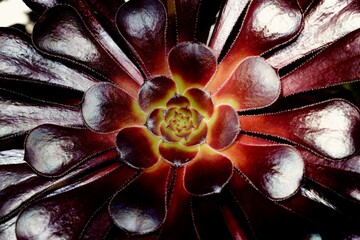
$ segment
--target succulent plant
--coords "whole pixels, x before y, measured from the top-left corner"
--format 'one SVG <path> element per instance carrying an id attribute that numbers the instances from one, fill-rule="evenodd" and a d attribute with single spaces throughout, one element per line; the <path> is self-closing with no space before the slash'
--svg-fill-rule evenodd
<path id="1" fill-rule="evenodd" d="M 0 28 L 0 239 L 273 239 L 360 239 L 360 125 L 360 111 L 357 106 L 358 98 L 336 93 L 334 86 L 357 88 L 356 81 L 360 79 L 360 4 L 358 0 L 172 0 L 77 0 L 23 0 L 29 7 L 40 15 L 31 36 L 13 28 Z"/>

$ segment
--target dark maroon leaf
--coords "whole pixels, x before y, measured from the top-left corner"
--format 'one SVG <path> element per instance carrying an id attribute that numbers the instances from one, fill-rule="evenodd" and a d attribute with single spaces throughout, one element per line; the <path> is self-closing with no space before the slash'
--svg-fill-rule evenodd
<path id="1" fill-rule="evenodd" d="M 359 149 L 360 142 L 356 140 L 360 130 L 359 128 L 360 114 L 358 109 L 353 105 L 348 102 L 340 100 L 331 100 L 322 103 L 294 110 L 272 114 L 251 116 L 244 116 L 240 117 L 240 122 L 243 130 L 276 136 L 287 139 L 325 156 L 335 159 L 340 159 L 351 156 Z"/>
<path id="2" fill-rule="evenodd" d="M 41 125 L 30 132 L 25 141 L 25 156 L 24 160 L 39 174 L 49 176 L 61 176 L 93 155 L 115 147 L 115 134 L 101 134 L 95 133 L 87 129 L 68 128 L 55 125 L 45 124 L 47 125 Z"/>
<path id="3" fill-rule="evenodd" d="M 183 181 L 184 175 L 184 168 L 177 168 L 173 186 L 171 200 L 169 198 L 167 215 L 165 221 L 162 226 L 160 235 L 158 239 L 187 240 L 193 240 L 198 239 L 194 227 L 192 218 L 191 207 L 191 196 L 187 192 L 184 187 Z"/>
<path id="4" fill-rule="evenodd" d="M 228 183 L 232 175 L 233 170 L 233 166 L 230 160 L 226 157 L 213 150 L 205 145 L 202 145 L 198 154 L 186 167 L 184 179 L 184 184 L 185 188 L 190 194 L 198 196 L 203 196 L 220 192 L 224 186 Z"/>
<path id="5" fill-rule="evenodd" d="M 118 130 L 130 125 L 141 124 L 145 123 L 144 117 L 138 108 L 135 99 L 122 89 L 109 83 L 100 83 L 90 88 L 85 94 L 83 102 L 81 106 L 82 114 L 85 122 L 89 128 L 99 132 L 110 132 Z"/>
<path id="6" fill-rule="evenodd" d="M 349 33 L 359 28 L 360 26 L 360 6 L 357 0 L 342 1 L 342 0 L 327 0 L 323 1 L 316 1 L 316 4 L 305 17 L 304 22 L 304 27 L 294 42 L 278 51 L 267 60 L 271 65 L 277 68 L 281 68 L 302 57 L 322 47 L 332 43 Z"/>
<path id="7" fill-rule="evenodd" d="M 213 93 L 215 105 L 224 104 L 229 104 L 236 110 L 244 110 L 260 108 L 268 106 L 277 100 L 280 93 L 280 79 L 277 73 L 263 58 L 257 57 L 252 57 L 246 59 L 240 63 L 234 72 L 223 84 L 217 91 Z"/>
<path id="8" fill-rule="evenodd" d="M 256 239 L 291 239 L 302 240 L 314 236 L 314 237 L 319 236 L 320 232 L 314 225 L 312 222 L 279 205 L 275 202 L 268 199 L 261 194 L 243 178 L 238 174 L 234 174 L 234 176 L 229 184 L 236 201 L 244 212 Z"/>
<path id="9" fill-rule="evenodd" d="M 28 131 L 37 126 L 46 123 L 62 125 L 64 126 L 69 125 L 83 125 L 80 111 L 77 109 L 72 107 L 52 104 L 48 104 L 36 102 L 32 102 L 27 99 L 25 103 L 25 99 L 19 100 L 15 100 L 12 98 L 4 97 L 0 97 L 0 126 L 2 130 L 0 135 L 0 139 L 5 139 L 19 135 L 24 134 Z"/>
<path id="10" fill-rule="evenodd" d="M 294 148 L 283 145 L 265 145 L 261 146 L 240 144 L 239 142 L 235 142 L 223 152 L 232 162 L 261 193 L 270 198 L 275 199 L 281 199 L 288 198 L 297 192 L 302 182 L 304 171 L 304 163 L 299 153 Z"/>
<path id="11" fill-rule="evenodd" d="M 217 63 L 215 57 L 209 48 L 202 44 L 189 42 L 185 42 L 177 45 L 170 51 L 168 60 L 170 68 L 173 78 L 176 83 L 181 94 L 188 88 L 195 88 L 197 87 L 202 88 L 211 78 L 215 72 Z"/>
<path id="12" fill-rule="evenodd" d="M 218 70 L 213 80 L 207 88 L 208 91 L 213 92 L 221 85 L 224 80 L 228 78 L 242 60 L 249 56 L 259 55 L 275 47 L 288 41 L 297 35 L 302 26 L 302 14 L 296 0 L 285 1 L 285 0 L 268 1 L 260 0 L 256 0 L 251 2 L 243 23 L 242 27 L 233 45 L 219 66 Z"/>
<path id="13" fill-rule="evenodd" d="M 83 180 L 82 186 L 75 188 L 36 202 L 28 207 L 21 214 L 17 222 L 16 233 L 18 239 L 34 239 L 45 238 L 49 239 L 57 237 L 61 237 L 67 239 L 74 239 L 79 237 L 87 222 L 98 209 L 102 205 L 133 176 L 134 173 L 125 168 L 118 168 L 97 179 L 97 180 L 86 184 L 86 180 Z"/>
<path id="14" fill-rule="evenodd" d="M 168 100 L 175 95 L 176 91 L 176 85 L 174 81 L 164 76 L 161 76 L 147 79 L 140 89 L 138 96 L 138 101 L 140 106 L 143 111 L 148 112 L 157 107 L 165 106 Z"/>
<path id="15" fill-rule="evenodd" d="M 150 168 L 155 165 L 158 161 L 160 157 L 158 150 L 158 143 L 160 139 L 152 135 L 146 128 L 142 127 L 129 127 L 121 130 L 118 134 L 116 138 L 116 146 L 120 157 L 124 162 L 132 167 L 139 169 L 145 169 Z"/>
<path id="16" fill-rule="evenodd" d="M 160 127 L 164 120 L 164 113 L 165 109 L 159 108 L 157 108 L 149 114 L 145 126 L 146 124 L 146 126 L 150 132 L 157 136 L 161 136 L 161 132 Z"/>
<path id="17" fill-rule="evenodd" d="M 208 124 L 209 129 L 206 142 L 213 148 L 218 150 L 223 149 L 227 147 L 232 143 L 233 143 L 240 131 L 240 126 L 238 118 L 238 115 L 234 109 L 228 105 L 220 105 L 215 108 L 214 114 Z"/>
<path id="18" fill-rule="evenodd" d="M 241 14 L 245 9 L 246 5 L 251 1 L 249 0 L 227 0 L 225 5 L 220 14 L 219 18 L 216 23 L 216 25 L 212 34 L 209 46 L 213 51 L 215 56 L 218 58 L 232 30 Z"/>
<path id="19" fill-rule="evenodd" d="M 305 64 L 300 67 L 283 78 L 282 79 L 282 95 L 286 96 L 310 90 L 322 88 L 338 84 L 359 80 L 360 78 L 360 72 L 359 68 L 360 64 L 360 31 L 355 31 L 342 38 L 317 55 Z"/>
<path id="20" fill-rule="evenodd" d="M 120 86 L 130 94 L 135 96 L 140 85 L 134 81 L 113 59 L 93 36 L 88 30 L 76 10 L 71 7 L 65 5 L 61 5 L 50 9 L 38 20 L 34 28 L 32 37 L 34 43 L 37 48 L 51 56 L 58 56 L 62 59 L 66 58 L 71 62 L 75 61 L 96 71 Z"/>
<path id="21" fill-rule="evenodd" d="M 166 191 L 170 167 L 167 163 L 161 162 L 153 168 L 145 171 L 125 189 L 123 191 L 119 192 L 112 198 L 109 209 L 111 217 L 117 226 L 131 234 L 143 234 L 152 232 L 158 228 L 165 220 L 167 209 L 167 200 Z"/>
<path id="22" fill-rule="evenodd" d="M 97 82 L 97 80 L 79 71 L 71 69 L 62 64 L 45 58 L 41 54 L 37 53 L 31 44 L 31 39 L 23 33 L 17 30 L 9 28 L 0 28 L 0 74 L 0 78 L 8 78 L 26 81 L 39 82 L 50 85 L 54 84 L 68 87 L 82 91 L 84 91 Z"/>
<path id="23" fill-rule="evenodd" d="M 195 30 L 198 14 L 198 13 L 200 6 L 200 0 L 175 0 L 176 18 L 178 44 L 179 43 L 186 41 L 193 41 L 195 36 Z"/>
<path id="24" fill-rule="evenodd" d="M 210 119 L 214 111 L 214 104 L 212 100 L 211 95 L 207 92 L 201 89 L 197 88 L 189 88 L 184 94 L 184 95 L 190 102 L 192 107 L 198 111 L 204 116 Z"/>
<path id="25" fill-rule="evenodd" d="M 166 48 L 165 43 L 166 15 L 164 6 L 158 0 L 137 0 L 133 1 L 129 1 L 122 5 L 118 12 L 116 21 L 119 30 L 122 35 L 130 45 L 133 53 L 146 75 L 150 76 L 157 75 L 168 75 L 168 70 L 165 53 Z"/>
<path id="26" fill-rule="evenodd" d="M 159 151 L 162 157 L 169 162 L 174 165 L 177 166 L 183 165 L 192 160 L 195 158 L 199 150 L 199 146 L 191 147 L 185 147 L 178 143 L 173 143 L 162 141 L 159 145 Z"/>

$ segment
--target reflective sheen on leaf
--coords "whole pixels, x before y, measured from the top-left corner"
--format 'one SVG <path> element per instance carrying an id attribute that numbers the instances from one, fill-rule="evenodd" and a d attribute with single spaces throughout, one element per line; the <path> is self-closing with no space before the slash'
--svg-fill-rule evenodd
<path id="1" fill-rule="evenodd" d="M 205 145 L 202 145 L 198 154 L 193 161 L 192 161 L 186 166 L 184 180 L 184 184 L 185 188 L 190 194 L 198 196 L 202 196 L 221 192 L 223 188 L 231 178 L 233 171 L 233 166 L 230 160 L 226 157 L 218 153 Z"/>
<path id="2" fill-rule="evenodd" d="M 236 110 L 245 110 L 265 107 L 271 105 L 278 97 L 280 93 L 280 79 L 276 72 L 263 58 L 257 57 L 246 58 L 242 63 L 241 62 L 229 79 L 225 81 L 221 87 L 213 94 L 215 103 L 226 103 L 232 106 Z"/>
<path id="3" fill-rule="evenodd" d="M 216 106 L 214 114 L 210 121 L 208 123 L 209 131 L 208 129 L 207 143 L 213 148 L 217 150 L 223 149 L 229 146 L 235 140 L 237 136 L 240 131 L 240 126 L 238 118 L 238 115 L 234 109 L 228 105 L 221 105 L 217 107 Z"/>
<path id="4" fill-rule="evenodd" d="M 256 132 L 276 136 L 287 139 L 327 157 L 335 159 L 340 159 L 348 157 L 355 153 L 360 147 L 360 141 L 357 140 L 357 137 L 360 133 L 360 114 L 358 109 L 353 105 L 345 101 L 336 99 L 303 108 L 273 114 L 252 116 L 240 116 L 240 122 L 242 127 L 245 131 Z"/>
<path id="5" fill-rule="evenodd" d="M 161 75 L 160 77 L 156 77 L 149 79 L 147 79 L 140 89 L 138 96 L 138 101 L 140 106 L 143 111 L 148 112 L 153 109 L 157 107 L 166 106 L 167 100 L 171 98 L 176 92 L 176 84 L 170 79 Z"/>
<path id="6" fill-rule="evenodd" d="M 199 148 L 198 146 L 194 147 L 189 147 L 183 146 L 178 143 L 177 143 L 160 142 L 159 147 L 159 151 L 161 155 L 164 159 L 168 161 L 175 166 L 179 166 L 183 165 L 192 160 L 195 158 L 198 152 Z"/>
<path id="7" fill-rule="evenodd" d="M 90 88 L 85 94 L 81 108 L 83 117 L 88 127 L 98 132 L 110 132 L 115 131 L 130 125 L 141 124 L 146 121 L 142 119 L 142 115 L 137 107 L 133 98 L 122 89 L 111 84 L 107 83 L 100 83 Z"/>
<path id="8" fill-rule="evenodd" d="M 115 134 L 108 135 L 102 134 L 98 134 L 86 129 L 67 128 L 54 125 L 47 124 L 45 125 L 41 125 L 30 132 L 26 139 L 25 146 L 25 157 L 24 159 L 34 170 L 43 175 L 50 176 L 58 176 L 62 175 L 89 157 L 95 154 L 109 149 L 115 146 L 114 142 L 115 138 Z"/>
<path id="9" fill-rule="evenodd" d="M 235 141 L 229 148 L 224 151 L 224 153 L 232 162 L 250 181 L 256 188 L 266 196 L 273 199 L 281 199 L 288 198 L 296 192 L 300 186 L 303 177 L 304 169 L 304 164 L 300 154 L 292 147 L 281 145 L 265 145 L 261 146 L 245 145 Z"/>
<path id="10" fill-rule="evenodd" d="M 116 146 L 120 157 L 124 162 L 132 167 L 139 169 L 144 169 L 149 168 L 156 164 L 159 160 L 158 145 L 159 139 L 152 135 L 146 128 L 142 127 L 129 127 L 121 130 L 118 134 L 116 138 Z"/>
<path id="11" fill-rule="evenodd" d="M 203 115 L 208 118 L 212 118 L 211 117 L 214 111 L 214 105 L 211 97 L 209 93 L 201 89 L 197 88 L 189 88 L 184 94 L 184 95 L 190 102 L 192 107 L 196 109 Z"/>
<path id="12" fill-rule="evenodd" d="M 163 5 L 158 0 L 133 0 L 127 2 L 119 9 L 116 20 L 119 31 L 125 39 L 131 46 L 135 56 L 146 74 L 151 76 L 158 75 L 168 75 L 168 70 L 165 53 L 165 39 L 166 17 L 166 13 Z"/>
<path id="13" fill-rule="evenodd" d="M 170 170 L 170 165 L 163 163 L 159 163 L 159 165 L 154 166 L 154 169 L 150 169 L 145 171 L 127 187 L 123 190 L 117 193 L 111 200 L 109 210 L 112 218 L 116 226 L 126 231 L 131 234 L 144 234 L 155 231 L 164 222 L 166 215 L 166 190 L 169 172 Z"/>
<path id="14" fill-rule="evenodd" d="M 196 43 L 189 42 L 185 42 L 175 46 L 170 52 L 168 60 L 171 72 L 181 94 L 183 92 L 188 88 L 193 87 L 204 87 L 211 78 L 215 72 L 217 63 L 215 57 L 209 48 L 204 45 Z"/>

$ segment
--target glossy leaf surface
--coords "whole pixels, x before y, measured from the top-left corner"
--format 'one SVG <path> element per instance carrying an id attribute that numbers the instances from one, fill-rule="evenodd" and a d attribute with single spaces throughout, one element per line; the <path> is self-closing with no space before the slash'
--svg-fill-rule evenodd
<path id="1" fill-rule="evenodd" d="M 214 100 L 217 104 L 222 103 L 226 103 L 232 106 L 236 110 L 244 110 L 265 107 L 271 105 L 278 97 L 280 93 L 280 79 L 275 70 L 269 65 L 266 62 L 263 58 L 255 57 L 245 59 L 239 66 L 238 66 L 234 72 L 213 95 L 214 96 Z"/>
<path id="2" fill-rule="evenodd" d="M 86 129 L 67 128 L 55 125 L 45 124 L 33 129 L 26 138 L 25 145 L 25 156 L 24 160 L 37 172 L 43 175 L 50 176 L 59 176 L 64 174 L 74 167 L 93 155 L 115 147 L 114 138 L 115 140 L 115 134 L 101 135 Z"/>
<path id="3" fill-rule="evenodd" d="M 133 98 L 122 89 L 114 85 L 107 83 L 101 83 L 90 88 L 85 94 L 81 107 L 83 118 L 88 127 L 89 127 L 95 131 L 102 132 L 112 132 L 133 124 L 141 124 L 145 122 L 141 118 L 141 116 Z"/>
<path id="4" fill-rule="evenodd" d="M 242 128 L 246 131 L 259 132 L 287 139 L 303 146 L 327 157 L 338 159 L 344 158 L 353 155 L 359 148 L 359 143 L 356 138 L 359 133 L 359 125 L 360 115 L 359 111 L 356 107 L 345 101 L 333 100 L 325 102 L 307 107 L 285 112 L 265 115 L 249 116 L 240 117 L 240 121 Z"/>

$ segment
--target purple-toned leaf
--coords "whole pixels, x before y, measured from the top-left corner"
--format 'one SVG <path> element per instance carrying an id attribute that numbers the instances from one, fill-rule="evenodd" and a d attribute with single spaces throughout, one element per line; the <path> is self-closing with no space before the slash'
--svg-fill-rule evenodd
<path id="1" fill-rule="evenodd" d="M 148 130 L 152 133 L 157 136 L 161 136 L 161 132 L 160 127 L 164 120 L 164 115 L 165 109 L 159 108 L 157 108 L 149 114 L 145 124 Z"/>
<path id="2" fill-rule="evenodd" d="M 146 128 L 142 127 L 129 127 L 121 130 L 118 134 L 116 138 L 116 144 L 117 150 L 122 161 L 134 168 L 141 169 L 145 169 L 150 168 L 155 165 L 158 161 L 160 157 L 158 150 L 158 143 L 160 139 L 152 135 Z"/>
<path id="3" fill-rule="evenodd" d="M 71 69 L 62 64 L 45 58 L 34 49 L 31 43 L 31 39 L 23 33 L 17 30 L 9 28 L 0 28 L 0 78 L 16 79 L 26 81 L 39 82 L 50 85 L 53 84 L 69 87 L 77 90 L 84 91 L 97 82 L 95 78 L 89 76 L 79 71 Z"/>
<path id="4" fill-rule="evenodd" d="M 173 0 L 160 0 L 163 4 L 166 10 L 167 14 L 167 18 L 166 37 L 166 53 L 168 53 L 177 43 L 177 37 L 176 16 L 175 1 Z"/>
<path id="5" fill-rule="evenodd" d="M 189 88 L 184 94 L 184 95 L 190 102 L 192 107 L 198 111 L 203 115 L 208 118 L 212 118 L 211 117 L 214 111 L 214 105 L 210 94 L 207 92 L 201 89 L 197 88 Z"/>
<path id="6" fill-rule="evenodd" d="M 263 58 L 257 57 L 246 58 L 243 62 L 242 61 L 229 78 L 223 84 L 217 91 L 213 93 L 214 101 L 216 105 L 220 104 L 229 104 L 236 110 L 244 110 L 260 108 L 268 106 L 277 100 L 280 93 L 280 79 L 277 73 Z"/>
<path id="7" fill-rule="evenodd" d="M 158 0 L 136 0 L 134 1 L 129 1 L 122 5 L 118 12 L 116 21 L 119 31 L 125 39 L 130 45 L 132 51 L 143 70 L 147 76 L 160 75 L 168 75 L 168 70 L 165 51 L 166 51 L 165 40 L 166 18 L 166 14 L 164 6 Z"/>
<path id="8" fill-rule="evenodd" d="M 229 184 L 231 191 L 235 198 L 236 202 L 244 213 L 252 231 L 256 239 L 305 239 L 312 235 L 317 236 L 319 233 L 319 229 L 310 221 L 285 208 L 265 197 L 243 178 L 239 174 L 235 174 Z"/>
<path id="9" fill-rule="evenodd" d="M 207 123 L 204 121 L 202 121 L 196 130 L 192 132 L 190 136 L 182 142 L 182 144 L 189 147 L 192 146 L 199 145 L 205 143 L 207 137 L 208 131 Z"/>
<path id="10" fill-rule="evenodd" d="M 139 84 L 132 79 L 107 53 L 105 49 L 103 49 L 100 43 L 91 34 L 86 27 L 75 9 L 66 5 L 62 5 L 50 9 L 43 15 L 38 20 L 34 27 L 32 38 L 34 43 L 37 48 L 51 56 L 56 56 L 62 59 L 68 59 L 69 62 L 77 62 L 89 69 L 89 67 L 109 79 L 123 88 L 133 96 L 136 96 L 139 86 Z"/>
<path id="11" fill-rule="evenodd" d="M 205 145 L 202 145 L 198 154 L 186 167 L 185 171 L 184 182 L 185 189 L 191 194 L 197 196 L 203 196 L 216 193 L 219 193 L 228 182 L 232 175 L 233 170 L 233 166 L 230 160 L 226 157 L 213 150 Z"/>
<path id="12" fill-rule="evenodd" d="M 303 12 L 307 11 L 307 10 L 309 7 L 314 1 L 315 0 L 297 0 L 299 5 Z"/>
<path id="13" fill-rule="evenodd" d="M 166 193 L 168 178 L 170 171 L 170 165 L 166 163 L 161 162 L 152 169 L 145 171 L 133 182 L 122 191 L 117 193 L 111 200 L 109 211 L 114 223 L 120 228 L 131 234 L 144 234 L 152 232 L 159 228 L 165 219 L 167 210 L 167 197 Z"/>
<path id="14" fill-rule="evenodd" d="M 341 0 L 326 0 L 322 1 L 318 1 L 316 5 L 312 7 L 310 11 L 306 16 L 304 20 L 304 27 L 294 42 L 278 51 L 266 61 L 276 68 L 281 68 L 302 57 L 322 47 L 332 43 L 349 33 L 359 28 L 360 26 L 360 6 L 357 0 L 349 0 L 345 1 Z"/>
<path id="15" fill-rule="evenodd" d="M 215 57 L 209 48 L 204 45 L 198 43 L 188 42 L 184 42 L 177 45 L 170 51 L 168 59 L 169 63 L 170 70 L 179 90 L 180 94 L 188 88 L 195 88 L 197 87 L 202 88 L 212 77 L 216 70 L 217 63 Z"/>
<path id="16" fill-rule="evenodd" d="M 176 91 L 176 85 L 174 81 L 164 76 L 159 76 L 146 80 L 144 84 L 141 86 L 140 91 L 138 95 L 138 101 L 140 107 L 143 111 L 148 112 L 157 107 L 165 106 L 168 100 L 175 95 Z"/>
<path id="17" fill-rule="evenodd" d="M 190 106 L 190 101 L 185 97 L 181 95 L 177 94 L 176 94 L 173 96 L 167 101 L 166 106 L 171 109 L 182 108 L 186 108 Z"/>
<path id="18" fill-rule="evenodd" d="M 10 150 L 0 151 L 0 165 L 15 164 L 20 164 L 24 163 L 24 150 L 20 149 L 12 149 Z"/>
<path id="19" fill-rule="evenodd" d="M 29 7 L 30 8 L 34 11 L 40 14 L 46 10 L 47 9 L 55 6 L 59 4 L 60 4 L 61 0 L 24 0 L 24 1 Z"/>
<path id="20" fill-rule="evenodd" d="M 74 239 L 79 237 L 86 223 L 101 206 L 134 175 L 134 171 L 130 171 L 126 168 L 118 168 L 96 180 L 65 192 L 40 200 L 29 206 L 22 212 L 17 221 L 16 234 L 19 239 L 39 239 L 43 238 L 48 239 L 59 237 L 67 239 Z"/>
<path id="21" fill-rule="evenodd" d="M 83 118 L 88 127 L 97 132 L 110 132 L 118 130 L 130 125 L 143 124 L 145 121 L 136 104 L 135 99 L 122 89 L 109 83 L 100 83 L 90 88 L 85 94 L 81 107 Z"/>
<path id="22" fill-rule="evenodd" d="M 261 193 L 272 199 L 281 199 L 288 198 L 294 194 L 299 188 L 302 182 L 304 171 L 304 163 L 299 153 L 294 148 L 283 145 L 263 145 L 265 146 L 248 145 L 242 144 L 238 142 L 234 142 L 230 147 L 224 150 L 223 154 L 227 156 L 232 162 Z"/>
<path id="23" fill-rule="evenodd" d="M 160 239 L 185 240 L 184 239 L 190 240 L 194 240 L 198 239 L 195 231 L 192 219 L 191 206 L 191 197 L 184 187 L 183 181 L 184 175 L 184 168 L 176 168 L 176 172 L 174 178 L 174 186 L 173 186 L 171 199 L 169 199 L 168 205 L 168 209 L 165 221 L 162 226 L 161 231 L 159 238 Z"/>
<path id="24" fill-rule="evenodd" d="M 186 41 L 193 41 L 195 36 L 195 28 L 196 26 L 198 13 L 200 5 L 201 0 L 175 0 L 176 20 L 178 44 L 179 43 Z"/>
<path id="25" fill-rule="evenodd" d="M 209 46 L 213 51 L 215 56 L 219 57 L 220 54 L 232 30 L 241 14 L 245 9 L 246 5 L 251 1 L 249 0 L 227 0 L 225 5 L 222 10 L 218 19 L 212 35 L 210 41 Z"/>
<path id="26" fill-rule="evenodd" d="M 356 31 L 349 34 L 336 42 L 317 55 L 305 64 L 281 79 L 282 87 L 282 95 L 287 96 L 305 91 L 322 88 L 338 84 L 359 80 L 360 76 L 360 31 Z"/>
<path id="27" fill-rule="evenodd" d="M 218 150 L 223 149 L 227 147 L 234 142 L 236 138 L 240 131 L 240 126 L 237 112 L 233 108 L 228 105 L 220 105 L 215 108 L 215 112 L 211 119 L 208 123 L 208 128 L 209 128 L 206 142 L 213 148 Z"/>
<path id="28" fill-rule="evenodd" d="M 259 0 L 253 0 L 250 4 L 241 29 L 233 45 L 219 66 L 218 70 L 213 80 L 207 88 L 208 91 L 213 92 L 229 77 L 243 59 L 249 56 L 259 55 L 275 47 L 288 41 L 297 35 L 302 26 L 302 14 L 296 0 L 277 0 L 273 1 Z"/>
<path id="29" fill-rule="evenodd" d="M 357 155 L 349 159 L 342 161 L 338 161 L 336 162 L 323 159 L 307 151 L 303 150 L 299 152 L 301 153 L 306 163 L 306 173 L 307 177 L 315 181 L 320 184 L 324 187 L 334 191 L 343 196 L 347 197 L 356 201 L 360 201 L 360 181 L 359 177 L 360 169 L 360 157 Z"/>
<path id="30" fill-rule="evenodd" d="M 159 152 L 164 159 L 168 161 L 175 166 L 179 166 L 183 165 L 192 160 L 195 158 L 199 150 L 199 146 L 191 147 L 185 147 L 177 143 L 166 142 L 162 141 L 159 145 Z"/>
<path id="31" fill-rule="evenodd" d="M 27 137 L 25 143 L 25 157 L 24 159 L 34 170 L 42 175 L 51 176 L 61 176 L 93 155 L 115 147 L 115 134 L 101 134 L 95 133 L 87 129 L 80 129 L 63 127 L 55 125 L 45 124 L 47 125 L 41 125 L 32 130 Z"/>
<path id="32" fill-rule="evenodd" d="M 360 114 L 358 109 L 347 101 L 337 100 L 331 100 L 314 105 L 298 109 L 273 114 L 250 116 L 240 116 L 240 122 L 243 130 L 253 132 L 272 135 L 289 140 L 327 157 L 335 159 L 340 159 L 348 157 L 355 153 L 360 147 L 360 142 L 356 139 L 360 131 Z"/>
<path id="33" fill-rule="evenodd" d="M 0 126 L 2 130 L 0 135 L 0 139 L 5 140 L 9 138 L 24 134 L 28 131 L 37 126 L 45 123 L 63 125 L 61 126 L 72 125 L 83 125 L 80 111 L 75 108 L 67 106 L 41 103 L 33 101 L 29 101 L 29 99 L 24 99 L 14 100 L 14 98 L 2 96 L 0 99 Z"/>

